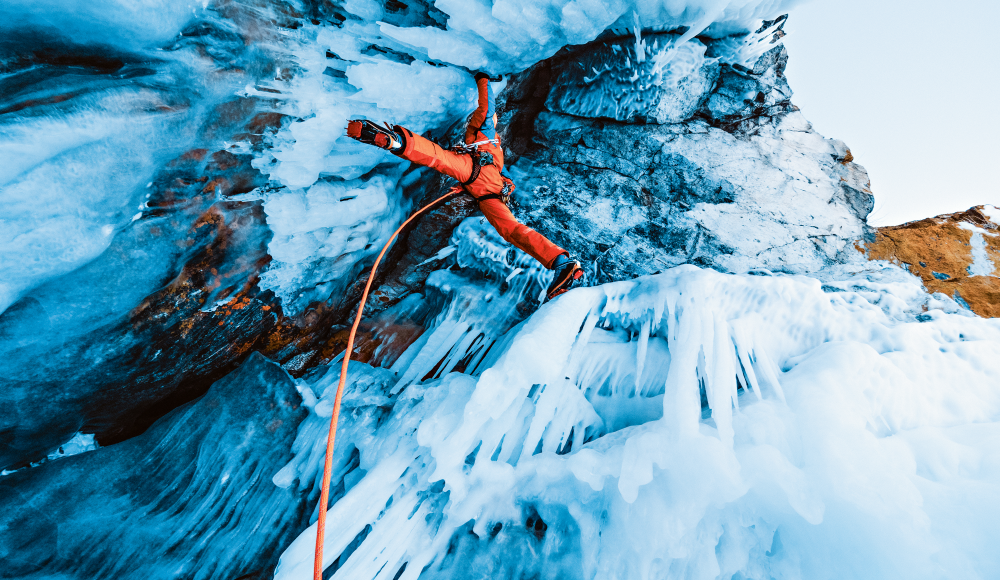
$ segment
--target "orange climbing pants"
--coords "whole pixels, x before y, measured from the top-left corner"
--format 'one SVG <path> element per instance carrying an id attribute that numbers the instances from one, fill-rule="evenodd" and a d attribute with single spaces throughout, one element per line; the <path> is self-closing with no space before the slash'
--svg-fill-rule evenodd
<path id="1" fill-rule="evenodd" d="M 505 240 L 531 256 L 550 270 L 557 257 L 568 253 L 534 230 L 518 222 L 509 209 L 501 200 L 493 198 L 479 201 L 480 209 L 490 223 Z M 406 143 L 404 149 L 396 155 L 413 162 L 431 168 L 464 183 L 473 175 L 473 159 L 471 155 L 458 153 L 444 149 L 436 144 L 398 125 L 395 130 L 404 136 Z M 495 164 L 482 166 L 479 177 L 473 182 L 460 187 L 477 199 L 490 194 L 501 194 L 505 181 L 500 172 L 503 166 L 503 152 L 499 144 L 487 143 L 480 146 L 479 150 L 493 155 Z M 482 142 L 487 138 L 480 132 L 477 137 Z"/>

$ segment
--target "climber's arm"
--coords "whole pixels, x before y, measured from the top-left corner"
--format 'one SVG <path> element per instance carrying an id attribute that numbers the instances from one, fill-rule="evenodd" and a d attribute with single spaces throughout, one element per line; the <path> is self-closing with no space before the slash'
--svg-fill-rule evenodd
<path id="1" fill-rule="evenodd" d="M 481 130 L 487 138 L 492 139 L 496 138 L 496 130 L 494 122 L 496 109 L 495 104 L 495 99 L 490 82 L 490 77 L 484 73 L 476 73 L 476 80 L 478 95 L 478 106 L 470 120 L 466 134 L 466 142 L 474 142 L 476 138 L 476 132 Z"/>

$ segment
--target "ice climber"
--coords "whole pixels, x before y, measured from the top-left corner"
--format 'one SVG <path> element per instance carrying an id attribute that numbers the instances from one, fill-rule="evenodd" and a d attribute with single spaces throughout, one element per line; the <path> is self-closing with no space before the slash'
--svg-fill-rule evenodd
<path id="1" fill-rule="evenodd" d="M 478 107 L 471 117 L 465 131 L 464 144 L 447 150 L 401 126 L 381 126 L 367 120 L 351 120 L 346 133 L 351 138 L 386 149 L 404 159 L 433 169 L 460 181 L 455 190 L 463 190 L 476 199 L 482 212 L 490 223 L 505 240 L 530 255 L 548 269 L 556 271 L 553 280 L 546 292 L 547 301 L 567 291 L 573 282 L 583 275 L 579 262 L 570 258 L 568 253 L 534 230 L 518 222 L 509 209 L 508 203 L 515 186 L 509 174 L 504 168 L 504 155 L 496 129 L 495 99 L 490 83 L 491 79 L 486 73 L 476 73 L 475 78 L 478 90 Z"/>

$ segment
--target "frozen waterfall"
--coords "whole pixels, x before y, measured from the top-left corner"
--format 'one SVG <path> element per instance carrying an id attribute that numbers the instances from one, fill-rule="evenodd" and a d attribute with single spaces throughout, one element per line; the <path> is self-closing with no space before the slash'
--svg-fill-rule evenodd
<path id="1" fill-rule="evenodd" d="M 352 362 L 335 465 L 341 465 L 342 494 L 329 510 L 325 563 L 338 570 L 332 578 L 481 578 L 534 576 L 548 578 L 884 578 L 985 577 L 1000 564 L 988 541 L 996 515 L 1000 457 L 999 322 L 965 316 L 952 304 L 922 315 L 923 308 L 944 306 L 895 269 L 837 273 L 841 281 L 777 275 L 729 275 L 683 266 L 652 277 L 574 290 L 510 330 L 494 363 L 473 373 L 429 374 L 425 381 L 397 389 L 398 374 Z M 339 366 L 305 382 L 317 399 L 294 444 L 295 459 L 274 478 L 277 485 L 316 486 Z M 284 552 L 275 577 L 282 580 L 308 578 L 316 533 L 313 525 Z M 458 333 L 446 340 L 412 346 L 432 363 L 462 357 L 471 349 Z M 474 324 L 476 313 L 449 311 L 438 328 Z"/>

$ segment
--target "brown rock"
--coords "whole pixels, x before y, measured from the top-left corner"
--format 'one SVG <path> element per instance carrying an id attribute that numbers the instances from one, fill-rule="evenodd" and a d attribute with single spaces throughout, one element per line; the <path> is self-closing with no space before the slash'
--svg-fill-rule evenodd
<path id="1" fill-rule="evenodd" d="M 983 317 L 1000 317 L 1000 270 L 996 266 L 1000 261 L 1000 225 L 993 223 L 982 211 L 983 206 L 978 206 L 966 211 L 878 229 L 874 241 L 865 244 L 864 250 L 868 258 L 886 260 L 901 266 L 921 278 L 928 291 L 949 295 Z M 972 276 L 969 272 L 974 261 L 971 243 L 973 232 L 959 226 L 963 223 L 970 224 L 987 231 L 984 235 L 987 255 L 992 259 L 994 266 L 992 276 Z"/>

